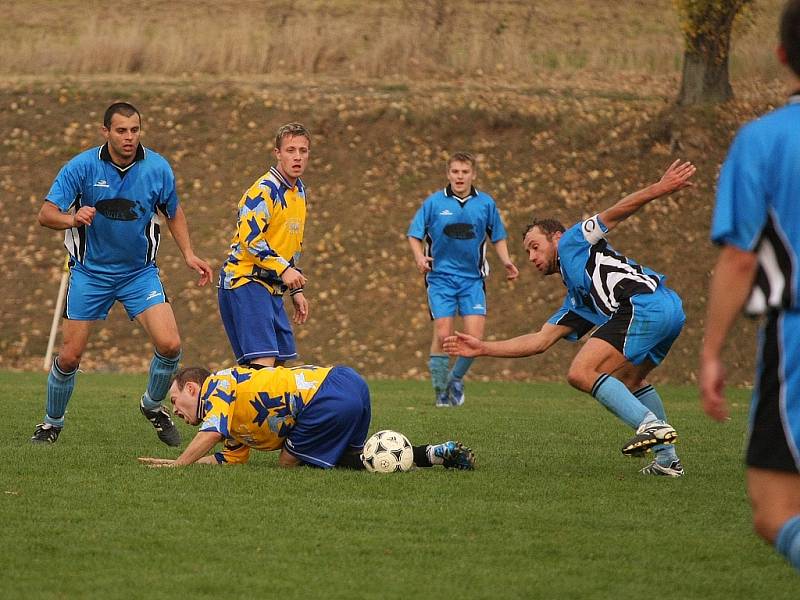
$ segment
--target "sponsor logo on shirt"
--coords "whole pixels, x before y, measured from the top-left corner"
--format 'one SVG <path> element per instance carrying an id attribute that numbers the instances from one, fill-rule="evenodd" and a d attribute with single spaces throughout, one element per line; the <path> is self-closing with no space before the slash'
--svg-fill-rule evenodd
<path id="1" fill-rule="evenodd" d="M 134 221 L 144 214 L 144 209 L 135 202 L 131 200 L 123 198 L 103 199 L 95 204 L 95 209 L 102 215 L 111 220 L 126 221 Z"/>
<path id="2" fill-rule="evenodd" d="M 473 239 L 477 237 L 473 228 L 473 225 L 468 223 L 452 223 L 443 228 L 443 233 L 449 238 L 463 240 Z"/>

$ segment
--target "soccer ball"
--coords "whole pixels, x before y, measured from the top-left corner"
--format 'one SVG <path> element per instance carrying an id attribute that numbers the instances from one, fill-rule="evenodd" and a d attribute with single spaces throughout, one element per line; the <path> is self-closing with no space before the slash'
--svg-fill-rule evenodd
<path id="1" fill-rule="evenodd" d="M 365 444 L 361 458 L 367 470 L 371 472 L 388 473 L 400 471 L 409 471 L 413 466 L 413 450 L 409 441 L 403 434 L 389 430 L 383 430 L 372 435 Z"/>

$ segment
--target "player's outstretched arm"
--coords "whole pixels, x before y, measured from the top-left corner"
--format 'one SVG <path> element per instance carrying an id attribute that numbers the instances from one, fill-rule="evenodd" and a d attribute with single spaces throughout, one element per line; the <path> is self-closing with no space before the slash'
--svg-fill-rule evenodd
<path id="1" fill-rule="evenodd" d="M 601 212 L 599 216 L 603 224 L 610 230 L 651 201 L 679 190 L 693 185 L 689 180 L 696 171 L 696 167 L 690 162 L 682 162 L 679 158 L 669 166 L 659 181 L 630 194 L 611 207 Z"/>
<path id="2" fill-rule="evenodd" d="M 538 332 L 524 335 L 501 341 L 484 341 L 464 333 L 458 332 L 444 340 L 443 347 L 448 354 L 469 357 L 483 356 L 500 357 L 524 357 L 543 353 L 559 340 L 573 332 L 571 328 L 565 326 L 546 323 Z"/>
<path id="3" fill-rule="evenodd" d="M 700 360 L 699 384 L 703 409 L 710 418 L 723 422 L 728 416 L 728 410 L 724 395 L 725 374 L 721 359 L 721 354 L 728 334 L 749 295 L 757 268 L 757 258 L 755 254 L 732 246 L 725 246 L 720 254 L 711 280 L 705 328 Z"/>
<path id="4" fill-rule="evenodd" d="M 198 285 L 203 286 L 210 282 L 213 276 L 212 270 L 209 264 L 195 255 L 192 249 L 186 218 L 181 206 L 179 205 L 173 218 L 166 221 L 171 234 L 183 256 L 187 266 L 199 273 Z"/>
<path id="5" fill-rule="evenodd" d="M 213 449 L 213 447 L 223 439 L 222 435 L 216 432 L 210 431 L 198 432 L 192 441 L 176 460 L 148 457 L 139 457 L 138 461 L 151 467 L 174 467 L 187 465 L 196 463 L 203 464 L 218 464 L 215 458 L 207 454 Z"/>

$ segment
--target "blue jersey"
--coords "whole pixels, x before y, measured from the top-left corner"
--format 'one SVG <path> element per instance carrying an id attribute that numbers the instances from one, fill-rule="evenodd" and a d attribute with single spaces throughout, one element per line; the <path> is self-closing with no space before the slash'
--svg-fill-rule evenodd
<path id="1" fill-rule="evenodd" d="M 800 94 L 791 97 L 788 105 L 772 112 L 742 127 L 734 140 L 720 174 L 710 236 L 715 243 L 734 246 L 746 251 L 756 252 L 758 256 L 758 269 L 752 292 L 746 307 L 748 313 L 759 314 L 771 309 L 797 310 L 800 306 L 800 282 L 798 276 L 800 251 Z"/>
<path id="2" fill-rule="evenodd" d="M 597 215 L 567 229 L 562 235 L 558 243 L 558 252 L 560 272 L 567 291 L 567 296 L 561 308 L 549 319 L 549 323 L 572 327 L 576 332 L 567 339 L 575 339 L 593 327 L 605 323 L 616 311 L 624 301 L 637 294 L 652 293 L 657 288 L 664 276 L 643 266 L 615 251 L 604 238 L 608 230 Z"/>
<path id="3" fill-rule="evenodd" d="M 445 274 L 478 279 L 488 276 L 488 263 L 486 257 L 486 242 L 487 238 L 493 243 L 503 240 L 507 235 L 493 197 L 472 188 L 469 196 L 463 200 L 455 196 L 448 185 L 445 189 L 433 194 L 426 199 L 412 220 L 407 235 L 425 242 L 425 255 L 433 257 L 432 274 Z"/>
<path id="4" fill-rule="evenodd" d="M 160 239 L 160 226 L 157 211 L 164 213 L 169 219 L 174 217 L 178 207 L 174 176 L 171 167 L 162 156 L 140 145 L 133 163 L 124 169 L 113 164 L 107 146 L 103 145 L 83 152 L 72 159 L 59 172 L 46 198 L 64 212 L 84 206 L 94 207 L 97 212 L 90 227 L 83 225 L 66 230 L 64 243 L 72 259 L 91 273 L 106 275 L 128 274 L 142 269 L 155 261 Z"/>

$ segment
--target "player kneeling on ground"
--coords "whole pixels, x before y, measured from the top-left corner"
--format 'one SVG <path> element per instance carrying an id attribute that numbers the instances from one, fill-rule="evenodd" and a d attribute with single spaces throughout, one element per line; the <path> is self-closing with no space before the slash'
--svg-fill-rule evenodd
<path id="1" fill-rule="evenodd" d="M 139 458 L 140 462 L 154 466 L 177 466 L 195 463 L 212 464 L 243 463 L 248 460 L 251 448 L 265 451 L 280 450 L 279 465 L 286 467 L 308 465 L 323 468 L 340 467 L 354 469 L 365 469 L 361 456 L 371 419 L 371 405 L 368 385 L 357 372 L 346 366 L 322 367 L 307 365 L 293 368 L 238 366 L 211 374 L 207 369 L 195 367 L 185 368 L 176 374 L 168 393 L 176 415 L 191 425 L 199 425 L 200 431 L 177 459 Z M 435 445 L 413 446 L 414 463 L 421 468 L 440 464 L 447 468 L 474 469 L 474 454 L 458 442 L 450 441 Z M 224 443 L 221 451 L 209 454 L 220 441 Z"/>

